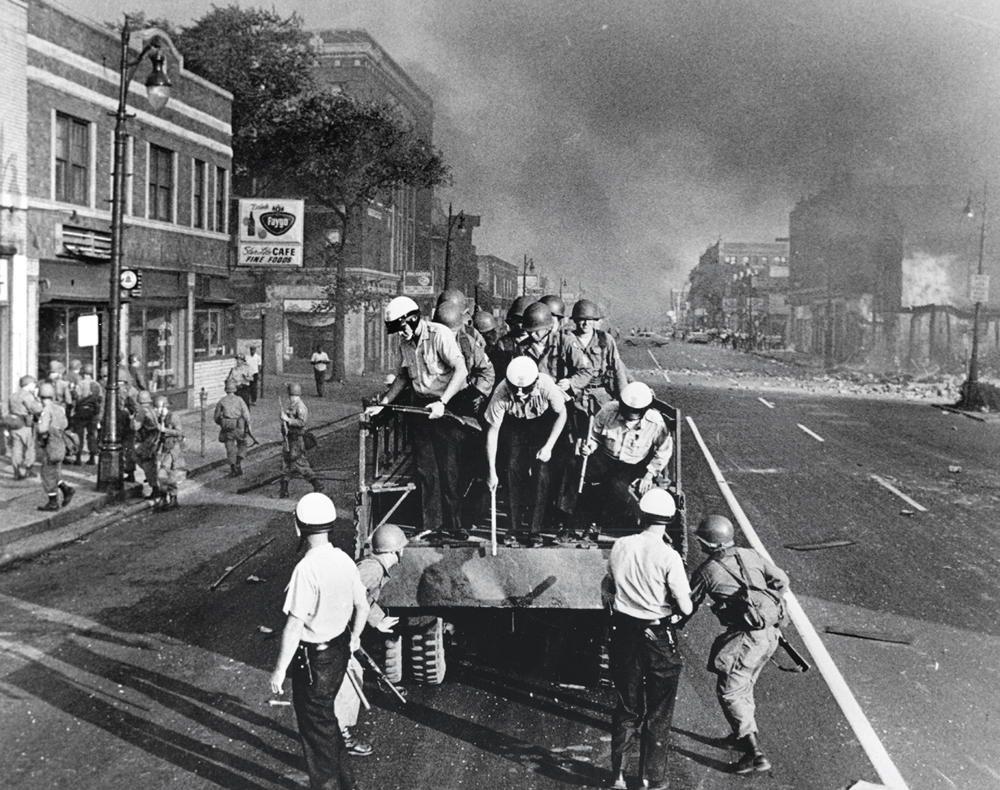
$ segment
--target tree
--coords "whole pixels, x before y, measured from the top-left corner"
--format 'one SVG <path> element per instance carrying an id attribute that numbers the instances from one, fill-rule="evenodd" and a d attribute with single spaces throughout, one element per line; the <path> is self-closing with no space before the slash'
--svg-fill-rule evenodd
<path id="1" fill-rule="evenodd" d="M 371 203 L 391 204 L 394 190 L 403 185 L 425 190 L 448 182 L 451 174 L 440 152 L 420 137 L 391 104 L 322 91 L 288 104 L 275 116 L 262 143 L 271 154 L 259 165 L 258 184 L 261 193 L 304 198 L 310 206 L 328 212 L 338 228 L 339 239 L 324 260 L 334 271 L 324 308 L 335 311 L 334 333 L 333 378 L 343 381 L 345 374 L 344 343 L 347 313 L 375 295 L 359 283 L 351 282 L 347 275 L 353 243 L 353 234 Z"/>
<path id="2" fill-rule="evenodd" d="M 233 93 L 232 118 L 232 137 L 234 189 L 237 194 L 249 196 L 256 194 L 255 179 L 261 166 L 274 155 L 269 148 L 273 119 L 279 116 L 299 97 L 312 89 L 316 57 L 300 17 L 296 14 L 284 19 L 272 10 L 246 9 L 231 5 L 223 8 L 215 7 L 192 25 L 170 35 L 185 59 L 185 68 Z"/>

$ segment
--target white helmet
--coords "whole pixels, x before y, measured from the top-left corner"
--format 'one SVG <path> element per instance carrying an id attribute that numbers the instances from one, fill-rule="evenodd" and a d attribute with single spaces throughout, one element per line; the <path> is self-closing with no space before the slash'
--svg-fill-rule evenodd
<path id="1" fill-rule="evenodd" d="M 506 379 L 512 385 L 518 387 L 526 387 L 534 384 L 538 377 L 539 373 L 537 363 L 529 357 L 525 356 L 519 356 L 512 360 L 508 365 L 506 371 Z"/>
<path id="2" fill-rule="evenodd" d="M 295 515 L 296 528 L 304 535 L 331 531 L 337 516 L 335 505 L 327 495 L 316 492 L 311 492 L 302 497 L 296 506 Z"/>
<path id="3" fill-rule="evenodd" d="M 674 497 L 667 491 L 661 488 L 652 488 L 643 495 L 639 502 L 639 507 L 642 512 L 648 515 L 656 517 L 660 519 L 672 519 L 676 513 L 676 503 Z"/>
<path id="4" fill-rule="evenodd" d="M 621 403 L 630 409 L 638 411 L 646 409 L 651 405 L 653 398 L 653 393 L 649 386 L 641 382 L 631 382 L 622 389 L 620 396 Z"/>
<path id="5" fill-rule="evenodd" d="M 412 314 L 419 313 L 419 307 L 414 300 L 406 296 L 397 296 L 389 302 L 384 311 L 384 322 L 388 323 L 395 322 Z"/>

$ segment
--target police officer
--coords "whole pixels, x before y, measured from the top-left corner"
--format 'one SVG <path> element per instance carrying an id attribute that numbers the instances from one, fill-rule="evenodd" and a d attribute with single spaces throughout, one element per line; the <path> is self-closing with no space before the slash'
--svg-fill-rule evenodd
<path id="1" fill-rule="evenodd" d="M 693 611 L 689 585 L 680 557 L 664 539 L 666 527 L 676 518 L 676 503 L 668 491 L 654 489 L 645 493 L 639 503 L 643 518 L 643 531 L 616 540 L 609 557 L 609 575 L 605 581 L 604 596 L 612 611 L 612 630 L 609 648 L 610 670 L 617 696 L 612 722 L 611 762 L 615 789 L 624 790 L 626 763 L 644 754 L 649 790 L 666 790 L 668 786 L 667 765 L 672 717 L 683 660 L 678 649 L 675 623 Z"/>
<path id="2" fill-rule="evenodd" d="M 367 624 L 383 634 L 389 634 L 399 621 L 398 617 L 388 616 L 378 603 L 381 590 L 390 579 L 390 571 L 400 560 L 408 541 L 401 528 L 392 524 L 382 524 L 371 534 L 371 552 L 356 564 L 370 607 Z M 360 698 L 351 679 L 346 677 L 337 696 L 336 704 L 337 716 L 348 752 L 357 756 L 367 756 L 374 750 L 371 744 L 359 740 L 353 736 L 350 728 L 356 725 L 360 709 Z M 353 657 L 347 669 L 354 677 L 360 689 L 362 681 L 362 667 Z"/>
<path id="3" fill-rule="evenodd" d="M 248 433 L 250 429 L 250 411 L 245 401 L 236 394 L 237 384 L 232 378 L 225 381 L 225 396 L 216 404 L 213 419 L 220 429 L 218 441 L 224 444 L 230 469 L 229 477 L 237 477 L 243 474 L 242 461 L 246 458 Z"/>
<path id="4" fill-rule="evenodd" d="M 35 378 L 29 374 L 19 378 L 19 389 L 12 394 L 9 400 L 9 411 L 11 416 L 21 421 L 19 427 L 9 427 L 11 461 L 15 480 L 20 480 L 34 475 L 32 468 L 36 459 L 35 436 L 35 425 L 43 409 L 43 405 L 37 394 L 39 388 Z"/>
<path id="5" fill-rule="evenodd" d="M 42 403 L 42 410 L 38 418 L 37 431 L 38 454 L 41 459 L 41 484 L 48 499 L 46 504 L 37 508 L 43 511 L 57 511 L 60 506 L 58 497 L 60 492 L 63 496 L 62 507 L 68 506 L 75 492 L 74 488 L 61 480 L 62 463 L 67 453 L 66 433 L 68 428 L 68 422 L 64 406 L 55 400 L 55 388 L 51 382 L 44 382 L 39 387 L 38 395 Z"/>
<path id="6" fill-rule="evenodd" d="M 288 585 L 283 610 L 287 616 L 277 660 L 269 682 L 271 693 L 281 695 L 286 675 L 291 675 L 293 703 L 311 788 L 354 790 L 355 782 L 336 713 L 335 700 L 344 678 L 350 656 L 360 647 L 360 637 L 369 613 L 369 605 L 356 566 L 349 556 L 329 542 L 328 535 L 336 519 L 336 507 L 326 495 L 315 492 L 305 495 L 296 506 L 295 519 L 296 533 L 308 550 L 295 567 Z"/>
<path id="7" fill-rule="evenodd" d="M 501 426 L 504 430 L 506 456 L 502 461 L 510 518 L 507 542 L 512 545 L 534 545 L 544 519 L 550 475 L 549 464 L 556 444 L 566 423 L 565 398 L 550 376 L 539 372 L 536 362 L 527 357 L 517 357 L 508 365 L 505 378 L 496 388 L 484 417 L 488 426 L 486 440 L 489 489 L 496 490 L 498 483 L 497 460 Z M 527 531 L 523 528 L 527 514 Z"/>
<path id="8" fill-rule="evenodd" d="M 623 389 L 619 399 L 604 406 L 594 419 L 590 434 L 581 446 L 581 454 L 589 459 L 585 480 L 598 485 L 585 487 L 586 494 L 575 503 L 574 518 L 575 526 L 582 526 L 587 516 L 600 516 L 586 536 L 595 540 L 603 522 L 620 529 L 635 523 L 634 499 L 629 491 L 634 488 L 638 496 L 645 494 L 666 469 L 673 452 L 673 439 L 661 414 L 652 407 L 653 391 L 643 382 L 632 382 Z M 600 502 L 605 504 L 600 510 L 595 505 Z M 683 554 L 681 545 L 674 547 Z"/>
<path id="9" fill-rule="evenodd" d="M 290 479 L 295 475 L 301 476 L 313 486 L 314 492 L 323 492 L 323 487 L 313 471 L 306 455 L 304 436 L 308 419 L 308 409 L 303 400 L 301 385 L 294 382 L 287 385 L 289 400 L 287 405 L 281 408 L 280 417 L 282 424 L 283 449 L 282 456 L 282 476 L 280 480 L 279 498 L 288 498 L 289 494 L 288 490 Z"/>
<path id="10" fill-rule="evenodd" d="M 725 630 L 713 643 L 708 668 L 717 675 L 716 693 L 723 712 L 744 754 L 735 765 L 735 772 L 741 774 L 770 770 L 771 764 L 759 744 L 755 713 L 754 688 L 761 671 L 778 646 L 779 626 L 782 610 L 781 598 L 789 585 L 788 575 L 767 558 L 748 548 L 739 548 L 734 545 L 734 528 L 728 518 L 711 514 L 699 524 L 696 536 L 708 558 L 692 575 L 693 602 L 696 609 L 707 595 L 713 602 L 711 609 Z M 764 627 L 754 630 L 750 629 L 739 601 L 741 591 L 750 588 L 765 617 Z"/>
<path id="11" fill-rule="evenodd" d="M 157 395 L 154 401 L 154 408 L 159 426 L 160 438 L 157 455 L 157 470 L 156 479 L 160 498 L 153 506 L 159 509 L 173 509 L 178 507 L 178 484 L 186 478 L 187 469 L 183 454 L 183 434 L 179 420 L 175 414 L 170 410 L 168 398 L 164 395 Z"/>
<path id="12" fill-rule="evenodd" d="M 416 465 L 416 476 L 421 498 L 424 529 L 464 539 L 469 535 L 460 523 L 461 496 L 459 482 L 460 449 L 464 436 L 464 427 L 452 420 L 441 420 L 448 403 L 467 385 L 468 369 L 454 333 L 445 326 L 424 320 L 416 303 L 408 297 L 400 296 L 390 301 L 383 314 L 388 334 L 399 334 L 402 360 L 393 384 L 379 403 L 390 404 L 410 386 L 413 405 L 427 408 L 430 416 L 415 415 L 411 422 Z"/>

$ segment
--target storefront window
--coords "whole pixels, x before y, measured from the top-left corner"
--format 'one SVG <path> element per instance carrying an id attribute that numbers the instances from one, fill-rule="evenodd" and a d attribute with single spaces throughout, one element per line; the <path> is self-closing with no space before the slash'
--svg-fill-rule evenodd
<path id="1" fill-rule="evenodd" d="M 48 305 L 39 307 L 38 352 L 39 376 L 47 377 L 50 361 L 59 360 L 68 368 L 71 361 L 78 360 L 82 363 L 92 363 L 98 371 L 98 348 L 94 346 L 80 346 L 79 317 L 98 314 L 94 306 Z"/>
<path id="2" fill-rule="evenodd" d="M 183 336 L 181 331 L 183 311 L 165 307 L 138 308 L 133 306 L 129 315 L 129 353 L 137 356 L 148 388 L 152 391 L 172 390 L 185 386 L 184 373 L 183 348 L 178 339 Z"/>
<path id="3" fill-rule="evenodd" d="M 227 327 L 228 322 L 226 310 L 221 308 L 195 310 L 195 346 L 194 351 L 196 360 L 214 357 L 231 356 L 235 351 Z"/>

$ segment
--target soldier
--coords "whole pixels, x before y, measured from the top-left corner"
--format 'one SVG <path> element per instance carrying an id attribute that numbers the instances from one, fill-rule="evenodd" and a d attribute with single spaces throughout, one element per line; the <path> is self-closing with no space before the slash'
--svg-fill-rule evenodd
<path id="1" fill-rule="evenodd" d="M 35 425 L 43 409 L 43 405 L 37 394 L 39 389 L 35 377 L 26 374 L 19 379 L 19 389 L 12 394 L 9 400 L 10 417 L 19 419 L 21 425 L 7 428 L 10 437 L 11 459 L 15 481 L 36 475 L 32 468 L 36 459 L 35 436 Z"/>
<path id="2" fill-rule="evenodd" d="M 788 574 L 752 549 L 735 547 L 733 525 L 726 517 L 711 514 L 700 523 L 695 535 L 708 558 L 692 575 L 692 595 L 695 611 L 707 596 L 713 601 L 711 609 L 725 630 L 712 645 L 708 668 L 717 675 L 716 693 L 724 715 L 743 754 L 733 768 L 737 774 L 769 771 L 772 765 L 758 743 L 758 730 L 755 718 L 754 688 L 760 673 L 777 648 L 783 611 L 782 597 L 789 587 Z M 751 623 L 747 618 L 746 596 L 751 595 L 761 614 L 760 621 Z"/>
<path id="3" fill-rule="evenodd" d="M 563 331 L 565 328 L 565 301 L 559 296 L 550 294 L 542 297 L 539 301 L 549 307 L 551 313 L 553 317 L 553 323 L 555 331 Z"/>
<path id="4" fill-rule="evenodd" d="M 62 507 L 68 506 L 76 490 L 61 480 L 62 463 L 67 454 L 67 436 L 68 422 L 65 409 L 55 398 L 55 388 L 51 382 L 44 382 L 39 387 L 38 395 L 42 403 L 42 410 L 39 416 L 37 426 L 37 437 L 38 451 L 41 458 L 41 484 L 48 498 L 47 504 L 37 507 L 43 511 L 57 511 L 60 507 L 58 496 L 61 491 L 63 496 Z"/>
<path id="5" fill-rule="evenodd" d="M 82 365 L 80 378 L 76 386 L 74 407 L 70 420 L 71 429 L 79 438 L 79 450 L 74 460 L 75 465 L 81 465 L 83 448 L 85 444 L 89 455 L 87 465 L 95 465 L 99 452 L 99 435 L 104 406 L 104 389 L 93 377 L 94 368 L 90 362 Z"/>
<path id="6" fill-rule="evenodd" d="M 282 455 L 282 476 L 280 482 L 279 498 L 288 498 L 289 481 L 294 474 L 305 479 L 312 485 L 314 492 L 320 493 L 324 488 L 313 471 L 306 454 L 304 434 L 308 420 L 308 409 L 303 401 L 301 385 L 297 383 L 289 383 L 286 388 L 290 400 L 286 406 L 281 406 L 280 417 L 282 424 L 283 450 Z"/>
<path id="7" fill-rule="evenodd" d="M 556 444 L 566 422 L 565 399 L 550 375 L 539 372 L 536 362 L 527 357 L 517 357 L 508 365 L 505 378 L 497 387 L 491 399 L 484 418 L 488 426 L 486 441 L 489 489 L 496 490 L 498 484 L 497 459 L 501 426 L 505 427 L 504 434 L 506 451 L 503 466 L 510 518 L 507 541 L 511 545 L 525 544 L 530 547 L 536 542 L 545 512 L 550 473 L 549 464 Z M 527 537 L 523 527 L 527 508 Z"/>
<path id="8" fill-rule="evenodd" d="M 531 296 L 520 296 L 513 301 L 506 315 L 506 322 L 508 330 L 497 342 L 491 357 L 496 371 L 505 371 L 508 365 L 513 358 L 520 355 L 517 345 L 527 339 L 527 333 L 522 330 L 522 322 L 525 309 L 534 302 Z"/>
<path id="9" fill-rule="evenodd" d="M 616 540 L 609 557 L 609 574 L 605 581 L 604 598 L 612 613 L 612 630 L 609 648 L 610 669 L 617 696 L 612 722 L 611 763 L 615 790 L 626 790 L 624 769 L 627 761 L 643 754 L 648 790 L 668 790 L 667 766 L 672 718 L 683 661 L 678 646 L 675 624 L 693 611 L 689 585 L 679 556 L 664 539 L 665 529 L 676 517 L 676 503 L 669 493 L 661 489 L 653 489 L 645 494 L 640 502 L 643 518 L 643 531 Z"/>
<path id="10" fill-rule="evenodd" d="M 441 324 L 452 330 L 457 340 L 468 370 L 467 385 L 452 399 L 451 412 L 465 416 L 480 417 L 494 388 L 495 374 L 493 365 L 486 353 L 485 342 L 477 343 L 476 337 L 467 331 L 468 327 L 463 323 L 463 315 L 455 304 L 447 302 L 440 302 L 435 312 L 434 322 Z"/>
<path id="11" fill-rule="evenodd" d="M 497 371 L 505 371 L 506 365 L 498 367 L 502 359 L 502 353 L 499 348 L 499 343 L 502 336 L 501 331 L 492 313 L 480 310 L 473 315 L 473 325 L 480 333 L 484 340 L 486 353 L 494 367 L 495 378 Z"/>
<path id="12" fill-rule="evenodd" d="M 251 391 L 253 384 L 253 376 L 252 371 L 247 362 L 246 355 L 238 352 L 235 356 L 236 363 L 232 369 L 228 373 L 226 381 L 232 381 L 236 384 L 235 394 L 242 399 L 249 409 Z"/>
<path id="13" fill-rule="evenodd" d="M 153 506 L 159 509 L 172 509 L 178 507 L 177 491 L 179 483 L 185 479 L 187 469 L 183 454 L 183 434 L 178 418 L 169 408 L 169 401 L 165 395 L 157 395 L 154 404 L 160 431 L 160 443 L 157 461 L 157 483 L 161 498 Z"/>
<path id="14" fill-rule="evenodd" d="M 137 397 L 138 411 L 132 416 L 132 426 L 134 433 L 135 460 L 145 475 L 145 485 L 150 486 L 150 492 L 144 495 L 145 499 L 157 501 L 163 496 L 159 489 L 158 474 L 158 458 L 161 436 L 159 422 L 151 393 L 147 390 L 139 390 Z"/>
<path id="15" fill-rule="evenodd" d="M 398 526 L 391 524 L 382 524 L 371 535 L 371 554 L 358 561 L 357 566 L 370 608 L 367 624 L 383 634 L 389 634 L 399 621 L 398 617 L 388 616 L 378 603 L 381 590 L 390 579 L 390 571 L 400 560 L 408 539 Z M 364 756 L 371 754 L 373 750 L 371 744 L 355 739 L 350 730 L 357 722 L 360 710 L 360 698 L 350 678 L 346 676 L 336 699 L 337 719 L 341 726 L 346 748 L 351 755 Z M 352 674 L 360 689 L 362 681 L 362 668 L 353 657 L 346 672 Z"/>
<path id="16" fill-rule="evenodd" d="M 578 344 L 590 360 L 595 373 L 594 377 L 588 389 L 588 394 L 593 395 L 599 407 L 617 398 L 622 390 L 629 382 L 628 371 L 622 360 L 613 337 L 598 326 L 603 316 L 597 305 L 590 300 L 582 299 L 575 303 L 571 315 L 575 326 L 572 333 Z"/>
<path id="17" fill-rule="evenodd" d="M 638 517 L 631 492 L 633 488 L 640 497 L 653 487 L 655 482 L 665 471 L 673 452 L 673 439 L 661 414 L 652 407 L 653 391 L 643 382 L 632 382 L 623 389 L 619 400 L 605 405 L 594 419 L 590 434 L 583 442 L 580 454 L 589 459 L 586 471 L 586 481 L 598 484 L 584 488 L 588 495 L 580 497 L 574 510 L 574 527 L 584 527 L 583 519 L 598 512 L 597 503 L 603 503 L 598 521 L 584 536 L 595 541 L 600 533 L 599 522 L 604 521 L 620 530 L 634 525 Z M 682 546 L 675 544 L 674 548 L 683 555 Z"/>
<path id="18" fill-rule="evenodd" d="M 344 678 L 350 656 L 359 649 L 361 635 L 370 610 L 356 565 L 347 554 L 331 545 L 328 535 L 336 519 L 336 508 L 327 496 L 315 492 L 306 495 L 299 501 L 295 513 L 296 533 L 308 550 L 295 567 L 288 585 L 283 610 L 287 616 L 276 664 L 269 681 L 270 692 L 281 696 L 286 675 L 290 674 L 292 682 L 292 700 L 311 788 L 340 788 L 354 790 L 355 782 L 336 713 L 335 700 Z"/>
<path id="19" fill-rule="evenodd" d="M 460 523 L 461 494 L 459 488 L 460 449 L 465 429 L 454 420 L 441 420 L 449 401 L 466 385 L 468 370 L 455 334 L 442 325 L 423 320 L 418 306 L 412 299 L 401 295 L 388 302 L 384 315 L 387 334 L 400 334 L 401 363 L 395 381 L 380 402 L 383 406 L 393 401 L 410 386 L 413 405 L 427 408 L 429 416 L 414 415 L 412 425 L 418 487 L 420 491 L 424 529 L 433 531 L 440 537 L 444 532 L 463 540 L 469 536 Z"/>
<path id="20" fill-rule="evenodd" d="M 134 439 L 135 435 L 132 417 L 138 407 L 137 396 L 139 390 L 135 388 L 124 362 L 124 356 L 120 354 L 118 370 L 119 376 L 115 412 L 117 420 L 118 436 L 121 443 L 123 479 L 128 482 L 134 482 L 136 463 Z M 104 388 L 106 395 L 109 391 L 107 382 L 109 373 L 108 365 L 101 364 L 99 384 Z"/>
<path id="21" fill-rule="evenodd" d="M 138 391 L 148 390 L 140 359 L 137 354 L 130 354 L 128 360 L 128 379 L 131 383 L 131 387 Z"/>
<path id="22" fill-rule="evenodd" d="M 229 477 L 233 478 L 243 475 L 242 461 L 246 458 L 248 434 L 250 430 L 250 413 L 245 401 L 236 395 L 237 385 L 235 380 L 227 378 L 225 385 L 226 395 L 216 404 L 213 420 L 220 428 L 218 441 L 224 444 L 230 469 Z"/>
<path id="23" fill-rule="evenodd" d="M 49 371 L 48 380 L 53 386 L 55 402 L 63 406 L 68 418 L 72 411 L 74 401 L 72 387 L 65 377 L 66 368 L 64 364 L 56 359 L 49 362 Z"/>

